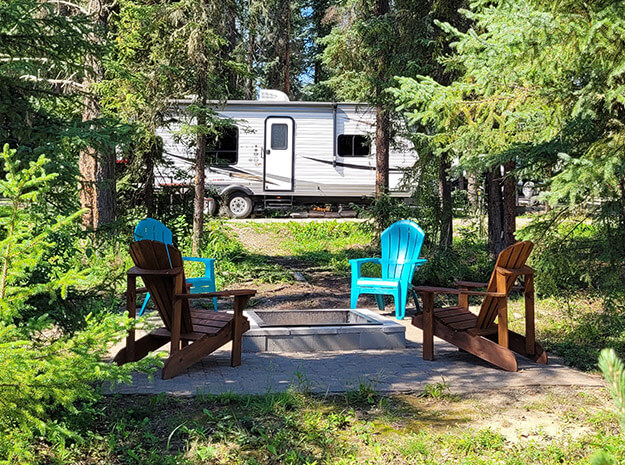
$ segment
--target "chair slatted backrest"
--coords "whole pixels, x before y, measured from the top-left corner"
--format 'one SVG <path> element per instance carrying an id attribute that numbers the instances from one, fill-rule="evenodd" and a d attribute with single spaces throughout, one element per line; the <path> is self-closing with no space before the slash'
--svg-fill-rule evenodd
<path id="1" fill-rule="evenodd" d="M 164 224 L 157 220 L 152 218 L 146 218 L 138 223 L 134 231 L 135 241 L 148 240 L 153 240 L 162 242 L 168 244 L 173 244 L 173 233 Z"/>
<path id="2" fill-rule="evenodd" d="M 184 266 L 180 251 L 172 245 L 153 240 L 142 240 L 130 244 L 130 254 L 134 263 L 137 267 L 149 270 L 166 270 Z M 162 320 L 168 330 L 172 331 L 174 293 L 186 293 L 186 284 L 183 273 L 181 285 L 174 290 L 175 281 L 172 276 L 142 276 L 145 285 L 155 302 Z M 182 299 L 181 333 L 193 332 L 193 327 L 188 300 Z"/>
<path id="3" fill-rule="evenodd" d="M 512 269 L 519 269 L 525 266 L 527 260 L 533 248 L 533 243 L 529 241 L 523 241 L 514 244 L 501 251 L 498 257 L 487 288 L 487 292 L 501 292 L 497 287 L 497 267 Z M 483 301 L 477 321 L 476 327 L 483 330 L 493 324 L 497 314 L 497 297 L 486 296 Z M 506 275 L 506 287 L 504 291 L 508 296 L 511 291 L 517 278 L 517 275 Z"/>
<path id="4" fill-rule="evenodd" d="M 382 268 L 382 278 L 387 279 L 400 279 L 404 270 L 404 264 L 417 260 L 420 254 L 424 239 L 424 233 L 420 227 L 414 222 L 409 220 L 402 220 L 393 224 L 382 232 L 381 239 L 382 258 L 381 262 Z"/>

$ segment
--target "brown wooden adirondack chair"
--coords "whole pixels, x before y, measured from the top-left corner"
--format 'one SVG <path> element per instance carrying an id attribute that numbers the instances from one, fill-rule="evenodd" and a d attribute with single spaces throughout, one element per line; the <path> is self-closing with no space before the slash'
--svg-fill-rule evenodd
<path id="1" fill-rule="evenodd" d="M 415 291 L 423 297 L 423 313 L 415 315 L 412 320 L 412 324 L 423 330 L 423 359 L 434 360 L 434 335 L 453 344 L 459 348 L 508 371 L 517 371 L 517 362 L 513 352 L 523 355 L 539 363 L 547 364 L 547 355 L 543 348 L 535 342 L 534 315 L 534 271 L 525 263 L 533 247 L 532 242 L 526 241 L 517 243 L 503 250 L 499 255 L 489 283 L 456 282 L 458 288 L 415 287 Z M 519 275 L 524 277 L 525 313 L 525 337 L 508 329 L 507 300 Z M 434 309 L 434 294 L 458 294 L 458 306 Z M 479 314 L 476 315 L 469 310 L 468 299 L 471 295 L 484 297 Z M 473 290 L 476 288 L 486 288 L 485 292 Z"/>
<path id="2" fill-rule="evenodd" d="M 207 293 L 190 294 L 185 280 L 182 256 L 177 248 L 157 241 L 143 240 L 130 244 L 130 254 L 136 266 L 127 271 L 127 307 L 130 317 L 134 318 L 136 314 L 136 292 L 149 292 L 155 302 L 164 326 L 153 331 L 136 341 L 134 331 L 130 331 L 126 343 L 126 347 L 117 354 L 114 361 L 120 364 L 140 359 L 171 341 L 170 354 L 165 363 L 162 372 L 162 379 L 168 379 L 176 376 L 192 365 L 228 342 L 232 340 L 231 366 L 241 365 L 241 342 L 242 334 L 249 329 L 249 322 L 242 312 L 251 296 L 255 295 L 256 290 L 236 290 Z M 234 296 L 234 314 L 219 313 L 212 311 L 191 309 L 188 300 L 198 298 L 226 297 Z M 136 277 L 141 277 L 147 288 L 136 289 Z"/>

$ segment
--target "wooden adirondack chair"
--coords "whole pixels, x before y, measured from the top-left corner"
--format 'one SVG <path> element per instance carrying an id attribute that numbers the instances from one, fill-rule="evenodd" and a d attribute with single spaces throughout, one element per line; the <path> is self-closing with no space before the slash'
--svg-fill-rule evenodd
<path id="1" fill-rule="evenodd" d="M 228 342 L 232 340 L 231 366 L 238 366 L 241 362 L 241 342 L 242 334 L 249 329 L 249 322 L 242 312 L 251 296 L 255 295 L 256 290 L 236 290 L 208 293 L 189 294 L 185 278 L 182 257 L 179 251 L 172 245 L 157 241 L 145 240 L 131 243 L 130 254 L 136 266 L 127 271 L 127 307 L 130 317 L 134 319 L 136 312 L 136 293 L 148 290 L 153 297 L 164 326 L 153 331 L 136 341 L 134 330 L 129 332 L 125 348 L 118 352 L 114 360 L 119 364 L 138 360 L 171 341 L 170 354 L 163 367 L 162 378 L 168 379 L 176 376 L 192 365 Z M 227 297 L 234 296 L 234 313 L 230 314 L 192 309 L 189 304 L 190 299 L 200 298 Z M 136 277 L 141 277 L 147 288 L 136 290 Z"/>
<path id="2" fill-rule="evenodd" d="M 534 271 L 525 264 L 534 246 L 530 241 L 517 243 L 503 250 L 499 255 L 489 283 L 456 282 L 458 289 L 417 286 L 414 290 L 423 297 L 423 313 L 415 315 L 412 320 L 412 324 L 423 330 L 423 359 L 434 360 L 434 336 L 441 338 L 472 354 L 508 371 L 517 371 L 517 362 L 513 352 L 520 354 L 542 364 L 547 364 L 547 355 L 543 348 L 535 342 L 534 313 Z M 516 281 L 519 276 L 524 276 L 525 314 L 525 337 L 508 329 L 507 299 Z M 434 294 L 458 294 L 458 306 L 445 308 L 433 308 Z M 468 299 L 471 295 L 484 297 L 479 314 L 476 315 L 469 310 Z M 486 292 L 476 291 L 475 288 L 486 288 Z"/>
<path id="3" fill-rule="evenodd" d="M 153 240 L 173 245 L 173 235 L 170 229 L 158 220 L 151 218 L 146 218 L 138 223 L 134 231 L 134 235 L 135 241 L 148 240 Z M 204 276 L 200 277 L 187 278 L 187 283 L 192 284 L 190 293 L 203 293 L 216 291 L 214 265 L 215 259 L 210 258 L 192 257 L 183 257 L 183 260 L 189 262 L 199 262 L 204 264 Z M 138 315 L 143 314 L 150 299 L 150 293 L 147 293 Z M 218 309 L 217 298 L 213 298 L 213 307 L 216 312 Z"/>
<path id="4" fill-rule="evenodd" d="M 408 290 L 412 290 L 412 277 L 417 266 L 424 264 L 427 260 L 419 258 L 424 238 L 424 231 L 415 223 L 408 220 L 402 220 L 393 224 L 382 232 L 381 239 L 382 258 L 366 258 L 350 260 L 352 270 L 351 279 L 351 309 L 356 308 L 359 294 L 374 294 L 380 311 L 384 309 L 383 295 L 393 295 L 394 299 L 396 318 L 400 320 L 404 318 Z M 361 277 L 361 265 L 368 262 L 373 262 L 381 265 L 381 278 Z M 415 294 L 413 293 L 415 304 L 418 309 L 418 302 Z"/>

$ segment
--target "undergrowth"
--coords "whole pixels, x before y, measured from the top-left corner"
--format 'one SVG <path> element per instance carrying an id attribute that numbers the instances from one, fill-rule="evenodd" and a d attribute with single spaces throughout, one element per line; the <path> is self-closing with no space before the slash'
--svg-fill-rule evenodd
<path id="1" fill-rule="evenodd" d="M 244 247 L 224 221 L 218 220 L 213 220 L 205 223 L 205 229 L 202 244 L 201 256 L 215 259 L 216 284 L 218 289 L 222 289 L 233 283 L 242 283 L 249 282 L 266 283 L 287 282 L 293 279 L 291 273 L 278 264 L 268 261 L 266 256 L 251 252 Z M 191 232 L 183 217 L 176 222 L 168 225 L 174 234 L 175 242 L 180 248 L 184 255 L 191 255 Z M 188 276 L 200 276 L 204 270 L 200 264 L 185 263 L 185 269 Z"/>
<path id="2" fill-rule="evenodd" d="M 366 396 L 360 395 L 361 389 L 352 397 L 321 397 L 297 392 L 273 393 L 260 396 L 240 396 L 229 394 L 218 396 L 199 396 L 194 399 L 184 399 L 162 396 L 111 397 L 99 406 L 98 420 L 92 424 L 91 441 L 69 450 L 68 459 L 77 463 L 176 464 L 287 464 L 298 465 L 327 464 L 349 465 L 362 464 L 395 464 L 399 465 L 476 463 L 485 464 L 585 464 L 595 449 L 602 448 L 612 451 L 612 456 L 619 457 L 625 449 L 623 438 L 614 433 L 616 420 L 601 425 L 592 424 L 584 436 L 577 439 L 565 436 L 535 441 L 510 442 L 502 435 L 487 427 L 473 428 L 465 424 L 466 418 L 456 416 L 464 404 L 460 404 L 447 414 L 450 404 L 459 400 L 432 397 L 422 398 L 412 396 L 384 397 L 365 389 Z"/>

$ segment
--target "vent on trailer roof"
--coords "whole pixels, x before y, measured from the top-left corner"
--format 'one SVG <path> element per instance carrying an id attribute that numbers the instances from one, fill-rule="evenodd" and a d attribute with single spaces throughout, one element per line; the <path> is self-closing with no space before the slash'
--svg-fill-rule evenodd
<path id="1" fill-rule="evenodd" d="M 258 97 L 258 101 L 289 101 L 289 97 L 284 93 L 278 90 L 270 89 L 260 89 Z"/>

